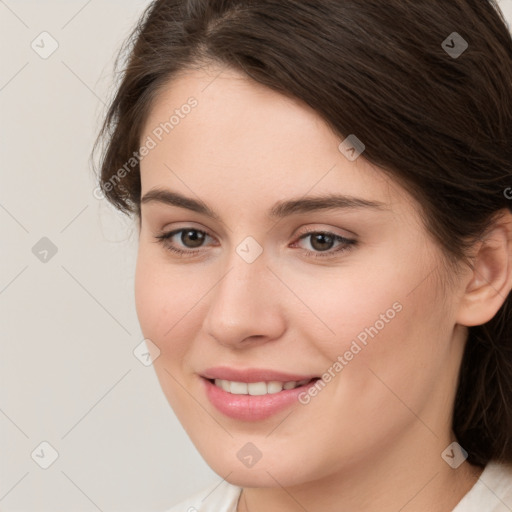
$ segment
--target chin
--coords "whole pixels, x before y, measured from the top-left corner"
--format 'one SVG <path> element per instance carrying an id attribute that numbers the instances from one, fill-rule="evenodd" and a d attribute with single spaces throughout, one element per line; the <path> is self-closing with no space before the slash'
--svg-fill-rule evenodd
<path id="1" fill-rule="evenodd" d="M 305 470 L 304 461 L 291 459 L 281 459 L 276 453 L 274 458 L 265 458 L 264 456 L 251 467 L 247 467 L 235 457 L 234 459 L 225 455 L 219 458 L 219 453 L 221 450 L 224 454 L 228 454 L 232 452 L 237 453 L 238 449 L 220 448 L 217 452 L 214 447 L 208 454 L 204 450 L 200 450 L 200 454 L 211 469 L 222 478 L 226 479 L 231 484 L 242 487 L 276 487 L 280 486 L 291 487 L 305 483 L 316 479 L 316 477 L 308 471 L 298 471 L 297 469 L 300 465 L 302 470 Z"/>

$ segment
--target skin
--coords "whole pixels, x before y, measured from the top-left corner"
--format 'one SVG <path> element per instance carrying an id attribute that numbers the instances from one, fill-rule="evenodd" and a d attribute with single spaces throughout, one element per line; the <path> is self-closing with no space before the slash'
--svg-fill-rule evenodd
<path id="1" fill-rule="evenodd" d="M 451 511 L 482 472 L 467 462 L 453 470 L 440 455 L 454 439 L 450 426 L 457 376 L 469 325 L 481 324 L 497 312 L 512 285 L 510 269 L 510 217 L 494 230 L 494 246 L 475 246 L 475 269 L 463 268 L 448 287 L 442 250 L 421 223 L 418 204 L 394 181 L 362 157 L 350 162 L 337 148 L 341 140 L 311 108 L 272 91 L 231 70 L 213 67 L 192 70 L 172 80 L 153 103 L 140 142 L 193 95 L 199 103 L 141 162 L 141 196 L 156 188 L 165 188 L 204 202 L 221 217 L 219 221 L 190 210 L 154 201 L 142 203 L 136 276 L 136 307 L 143 335 L 159 347 L 160 355 L 153 364 L 165 396 L 200 453 L 213 470 L 233 484 L 244 487 L 237 511 L 282 511 L 315 510 L 343 512 Z M 240 368 L 265 368 L 303 374 L 323 374 L 347 349 L 360 332 L 372 325 L 398 300 L 402 308 L 308 405 L 298 404 L 266 420 L 251 422 L 230 419 L 215 409 L 205 395 L 199 373 L 209 367 L 222 365 Z M 330 209 L 273 219 L 267 213 L 278 200 L 337 193 L 383 203 L 383 208 Z M 178 228 L 201 229 L 209 235 L 200 247 L 178 234 L 167 243 L 186 251 L 200 250 L 199 255 L 179 257 L 154 237 Z M 332 257 L 306 257 L 323 252 L 311 237 L 300 239 L 306 230 L 322 230 L 358 241 L 346 250 L 334 253 L 340 242 L 325 245 Z M 248 235 L 256 239 L 264 251 L 253 263 L 246 263 L 235 250 Z M 251 469 L 243 466 L 236 454 L 248 441 L 254 444 L 263 456 Z"/>

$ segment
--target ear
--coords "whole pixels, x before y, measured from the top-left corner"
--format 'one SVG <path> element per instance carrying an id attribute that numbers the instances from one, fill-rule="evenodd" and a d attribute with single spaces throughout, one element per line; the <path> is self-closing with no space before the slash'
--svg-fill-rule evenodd
<path id="1" fill-rule="evenodd" d="M 492 319 L 504 303 L 512 288 L 512 213 L 507 209 L 503 209 L 499 214 L 485 236 L 475 247 L 475 253 L 472 267 L 464 294 L 460 302 L 457 318 L 457 323 L 466 326 L 482 325 Z"/>

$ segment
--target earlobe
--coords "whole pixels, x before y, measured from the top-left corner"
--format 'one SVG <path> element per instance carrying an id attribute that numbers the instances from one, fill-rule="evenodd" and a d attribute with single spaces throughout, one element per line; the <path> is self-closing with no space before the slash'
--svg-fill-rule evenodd
<path id="1" fill-rule="evenodd" d="M 508 210 L 504 210 L 494 222 L 493 225 L 486 235 L 475 247 L 475 254 L 469 280 L 460 304 L 457 319 L 458 323 L 465 326 L 472 326 L 481 325 L 492 319 L 501 307 L 512 289 L 512 213 Z"/>

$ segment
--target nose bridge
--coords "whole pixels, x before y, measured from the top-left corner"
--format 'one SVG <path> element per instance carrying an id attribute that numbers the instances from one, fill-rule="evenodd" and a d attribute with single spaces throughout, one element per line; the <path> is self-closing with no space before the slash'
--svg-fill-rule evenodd
<path id="1" fill-rule="evenodd" d="M 263 338 L 277 337 L 282 326 L 282 319 L 277 305 L 276 288 L 269 283 L 272 274 L 267 267 L 268 262 L 263 252 L 255 253 L 257 247 L 249 240 L 238 245 L 225 260 L 222 275 L 212 291 L 204 324 L 207 333 L 223 344 L 236 344 L 252 336 Z"/>
<path id="2" fill-rule="evenodd" d="M 237 245 L 231 249 L 225 260 L 225 266 L 227 273 L 219 284 L 220 289 L 219 293 L 226 296 L 227 298 L 231 297 L 236 300 L 237 296 L 240 295 L 240 299 L 246 300 L 259 291 L 268 281 L 268 275 L 269 271 L 267 267 L 268 261 L 267 253 L 263 251 L 263 247 L 252 237 L 248 236 Z M 252 297 L 257 300 L 257 296 Z"/>

